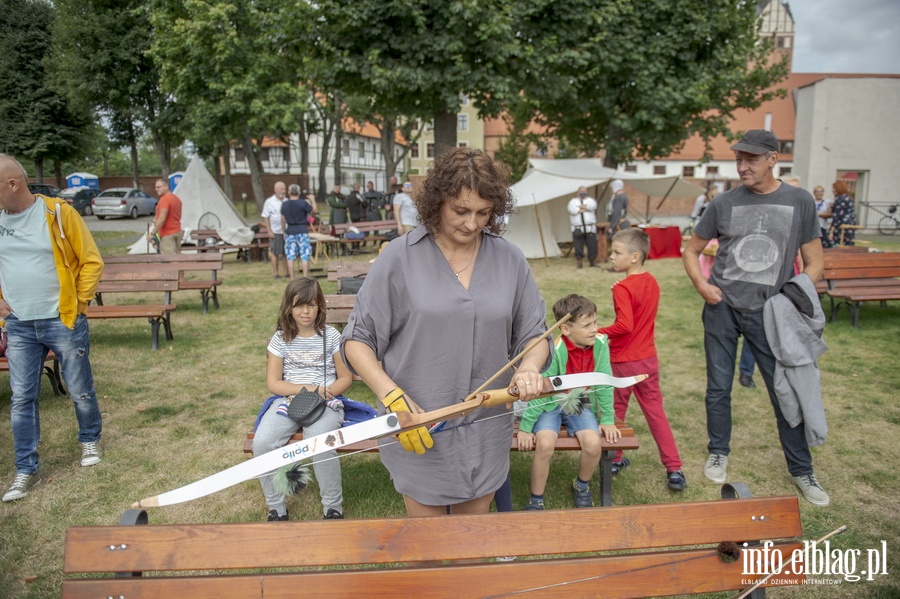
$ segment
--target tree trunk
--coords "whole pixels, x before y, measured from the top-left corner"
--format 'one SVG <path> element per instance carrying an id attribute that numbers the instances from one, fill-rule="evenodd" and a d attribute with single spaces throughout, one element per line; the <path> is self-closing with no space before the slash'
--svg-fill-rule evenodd
<path id="1" fill-rule="evenodd" d="M 342 110 L 339 95 L 334 98 L 334 116 L 333 121 L 335 136 L 334 169 L 334 185 L 342 184 L 342 168 L 341 170 L 343 146 L 342 145 L 343 134 L 342 119 Z"/>
<path id="2" fill-rule="evenodd" d="M 310 137 L 305 117 L 299 123 L 299 149 L 300 157 L 299 155 L 300 174 L 309 176 L 309 141 Z"/>
<path id="3" fill-rule="evenodd" d="M 151 128 L 151 134 L 156 152 L 160 163 L 161 175 L 163 179 L 168 180 L 171 173 L 170 170 L 170 158 L 171 154 L 169 144 L 161 137 L 159 130 L 155 128 Z"/>
<path id="4" fill-rule="evenodd" d="M 334 132 L 335 123 L 330 119 L 327 119 L 324 123 L 323 137 L 321 154 L 319 164 L 318 181 L 319 179 L 319 188 L 316 196 L 317 202 L 324 203 L 328 191 L 326 177 L 325 175 L 328 163 L 331 138 Z"/>
<path id="5" fill-rule="evenodd" d="M 383 187 L 378 188 L 383 189 L 385 193 L 389 193 L 388 184 L 391 176 L 394 176 L 398 162 L 394 156 L 395 139 L 394 122 L 392 119 L 383 119 L 380 125 L 380 134 L 381 149 L 385 166 L 385 178 Z"/>
<path id="6" fill-rule="evenodd" d="M 249 130 L 249 126 L 245 125 L 242 130 L 242 137 L 245 154 L 251 173 L 251 180 L 255 203 L 260 210 L 265 200 L 263 187 L 261 182 L 262 166 L 258 154 L 257 146 L 253 141 Z"/>
<path id="7" fill-rule="evenodd" d="M 221 164 L 224 171 L 222 175 L 223 187 L 223 191 L 228 199 L 233 203 L 235 201 L 231 175 L 230 162 L 230 148 L 228 143 L 223 145 L 221 152 L 222 152 Z"/>
<path id="8" fill-rule="evenodd" d="M 37 183 L 43 183 L 44 174 L 43 173 L 43 165 L 44 159 L 41 157 L 35 159 L 35 179 Z"/>
<path id="9" fill-rule="evenodd" d="M 435 157 L 457 146 L 457 115 L 446 111 L 442 111 L 434 115 L 434 138 L 435 142 L 434 153 Z"/>
<path id="10" fill-rule="evenodd" d="M 56 186 L 63 190 L 67 185 L 62 173 L 62 164 L 60 160 L 54 159 L 53 161 L 54 169 L 54 173 L 56 181 Z"/>
<path id="11" fill-rule="evenodd" d="M 134 130 L 133 124 L 129 122 L 128 127 L 129 142 L 130 148 L 131 162 L 133 181 L 133 187 L 140 189 L 140 174 L 137 143 L 136 134 Z"/>

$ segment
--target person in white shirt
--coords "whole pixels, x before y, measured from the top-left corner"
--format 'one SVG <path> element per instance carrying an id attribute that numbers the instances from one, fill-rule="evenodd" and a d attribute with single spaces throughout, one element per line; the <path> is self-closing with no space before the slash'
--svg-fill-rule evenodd
<path id="1" fill-rule="evenodd" d="M 279 271 L 279 263 L 284 264 L 285 278 L 289 274 L 285 256 L 284 239 L 284 230 L 282 224 L 281 206 L 286 194 L 287 188 L 284 182 L 279 181 L 274 184 L 273 195 L 266 199 L 261 215 L 264 219 L 272 236 L 269 242 L 269 255 L 275 279 L 281 278 Z"/>
<path id="2" fill-rule="evenodd" d="M 827 233 L 831 224 L 831 208 L 833 201 L 824 197 L 825 192 L 824 187 L 817 185 L 813 191 L 819 223 L 822 234 L 823 245 L 827 237 Z"/>
<path id="3" fill-rule="evenodd" d="M 402 235 L 416 228 L 419 224 L 418 211 L 414 201 L 411 196 L 413 192 L 413 184 L 408 181 L 403 184 L 402 191 L 394 196 L 393 201 L 393 211 L 397 220 L 398 233 Z"/>
<path id="4" fill-rule="evenodd" d="M 578 195 L 570 200 L 567 206 L 572 229 L 573 245 L 577 267 L 582 269 L 585 246 L 587 246 L 587 254 L 590 267 L 597 267 L 597 238 L 596 217 L 597 201 L 588 195 L 586 187 L 582 186 L 578 188 Z"/>

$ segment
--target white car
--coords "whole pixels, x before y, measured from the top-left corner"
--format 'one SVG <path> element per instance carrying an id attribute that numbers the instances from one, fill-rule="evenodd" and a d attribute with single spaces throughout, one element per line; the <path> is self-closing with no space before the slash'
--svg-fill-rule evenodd
<path id="1" fill-rule="evenodd" d="M 91 203 L 93 212 L 100 220 L 110 217 L 128 217 L 135 219 L 142 215 L 154 215 L 156 206 L 158 200 L 150 196 L 140 189 L 132 188 L 112 188 L 104 191 L 94 198 Z"/>

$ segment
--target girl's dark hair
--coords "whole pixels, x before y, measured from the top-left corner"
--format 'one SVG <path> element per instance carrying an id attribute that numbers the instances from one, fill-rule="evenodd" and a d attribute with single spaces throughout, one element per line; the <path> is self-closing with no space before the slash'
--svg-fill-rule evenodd
<path id="1" fill-rule="evenodd" d="M 316 279 L 309 277 L 298 277 L 291 280 L 286 286 L 281 305 L 276 329 L 281 331 L 286 344 L 299 334 L 299 328 L 291 313 L 293 307 L 313 303 L 317 304 L 318 310 L 314 326 L 317 334 L 324 334 L 326 315 L 325 297 Z"/>
<path id="2" fill-rule="evenodd" d="M 415 202 L 421 220 L 432 235 L 438 230 L 441 218 L 441 209 L 446 201 L 456 199 L 465 190 L 471 190 L 494 205 L 486 227 L 494 234 L 500 234 L 505 228 L 504 217 L 512 212 L 514 205 L 508 182 L 509 170 L 505 164 L 496 160 L 481 150 L 465 147 L 451 149 L 440 154 L 433 162 L 424 182 L 421 192 L 416 195 Z"/>

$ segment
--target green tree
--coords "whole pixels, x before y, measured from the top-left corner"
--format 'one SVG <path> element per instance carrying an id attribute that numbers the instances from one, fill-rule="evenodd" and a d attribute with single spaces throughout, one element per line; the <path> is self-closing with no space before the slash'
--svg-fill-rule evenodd
<path id="1" fill-rule="evenodd" d="M 12 154 L 23 160 L 34 161 L 36 179 L 42 182 L 44 175 L 44 160 L 54 160 L 57 184 L 61 185 L 61 162 L 79 155 L 87 145 L 90 116 L 89 112 L 71 104 L 66 97 L 54 92 L 50 87 L 50 79 L 44 65 L 44 59 L 51 51 L 50 40 L 45 33 L 52 27 L 54 18 L 52 5 L 42 0 L 5 0 L 0 14 L 0 79 L 4 82 L 0 98 L 0 151 Z"/>
<path id="2" fill-rule="evenodd" d="M 389 119 L 398 116 L 434 121 L 436 152 L 456 145 L 456 117 L 462 93 L 468 95 L 483 116 L 497 114 L 505 98 L 518 89 L 517 84 L 508 74 L 506 64 L 517 47 L 515 30 L 510 17 L 509 3 L 495 0 L 361 0 L 350 2 L 339 0 L 322 0 L 313 4 L 314 15 L 303 23 L 292 21 L 299 33 L 293 50 L 310 61 L 313 79 L 324 88 L 341 91 L 342 95 L 354 95 L 371 98 L 373 112 Z"/>
<path id="3" fill-rule="evenodd" d="M 57 81 L 57 87 L 82 104 L 97 109 L 108 124 L 114 142 L 127 144 L 131 147 L 132 174 L 137 186 L 140 173 L 138 146 L 144 129 L 150 134 L 164 177 L 169 175 L 171 150 L 183 141 L 182 123 L 183 115 L 174 98 L 162 91 L 159 81 L 160 75 L 156 64 L 148 53 L 152 37 L 149 15 L 144 2 L 137 0 L 56 0 L 54 4 L 58 18 L 53 30 L 54 50 L 52 65 Z"/>
<path id="4" fill-rule="evenodd" d="M 690 135 L 699 134 L 706 142 L 719 135 L 729 135 L 728 124 L 738 109 L 754 109 L 777 93 L 768 89 L 787 74 L 786 64 L 768 64 L 771 45 L 759 43 L 756 3 L 727 0 L 645 0 L 639 3 L 616 0 L 536 0 L 513 3 L 517 31 L 524 45 L 510 67 L 521 76 L 520 81 L 534 118 L 570 149 L 593 154 L 604 148 L 608 166 L 638 158 L 650 159 L 672 154 Z"/>
<path id="5" fill-rule="evenodd" d="M 304 4 L 288 6 L 283 0 L 201 0 L 185 3 L 180 0 L 154 0 L 151 4 L 151 19 L 155 32 L 151 53 L 160 65 L 163 85 L 185 108 L 189 125 L 189 137 L 203 148 L 218 148 L 237 140 L 241 143 L 250 170 L 255 201 L 261 207 L 265 198 L 260 176 L 263 170 L 259 155 L 260 143 L 264 134 L 288 130 L 299 106 L 307 106 L 309 94 L 296 83 L 302 80 L 296 69 L 301 65 L 285 59 L 282 53 L 285 13 L 305 14 Z"/>

